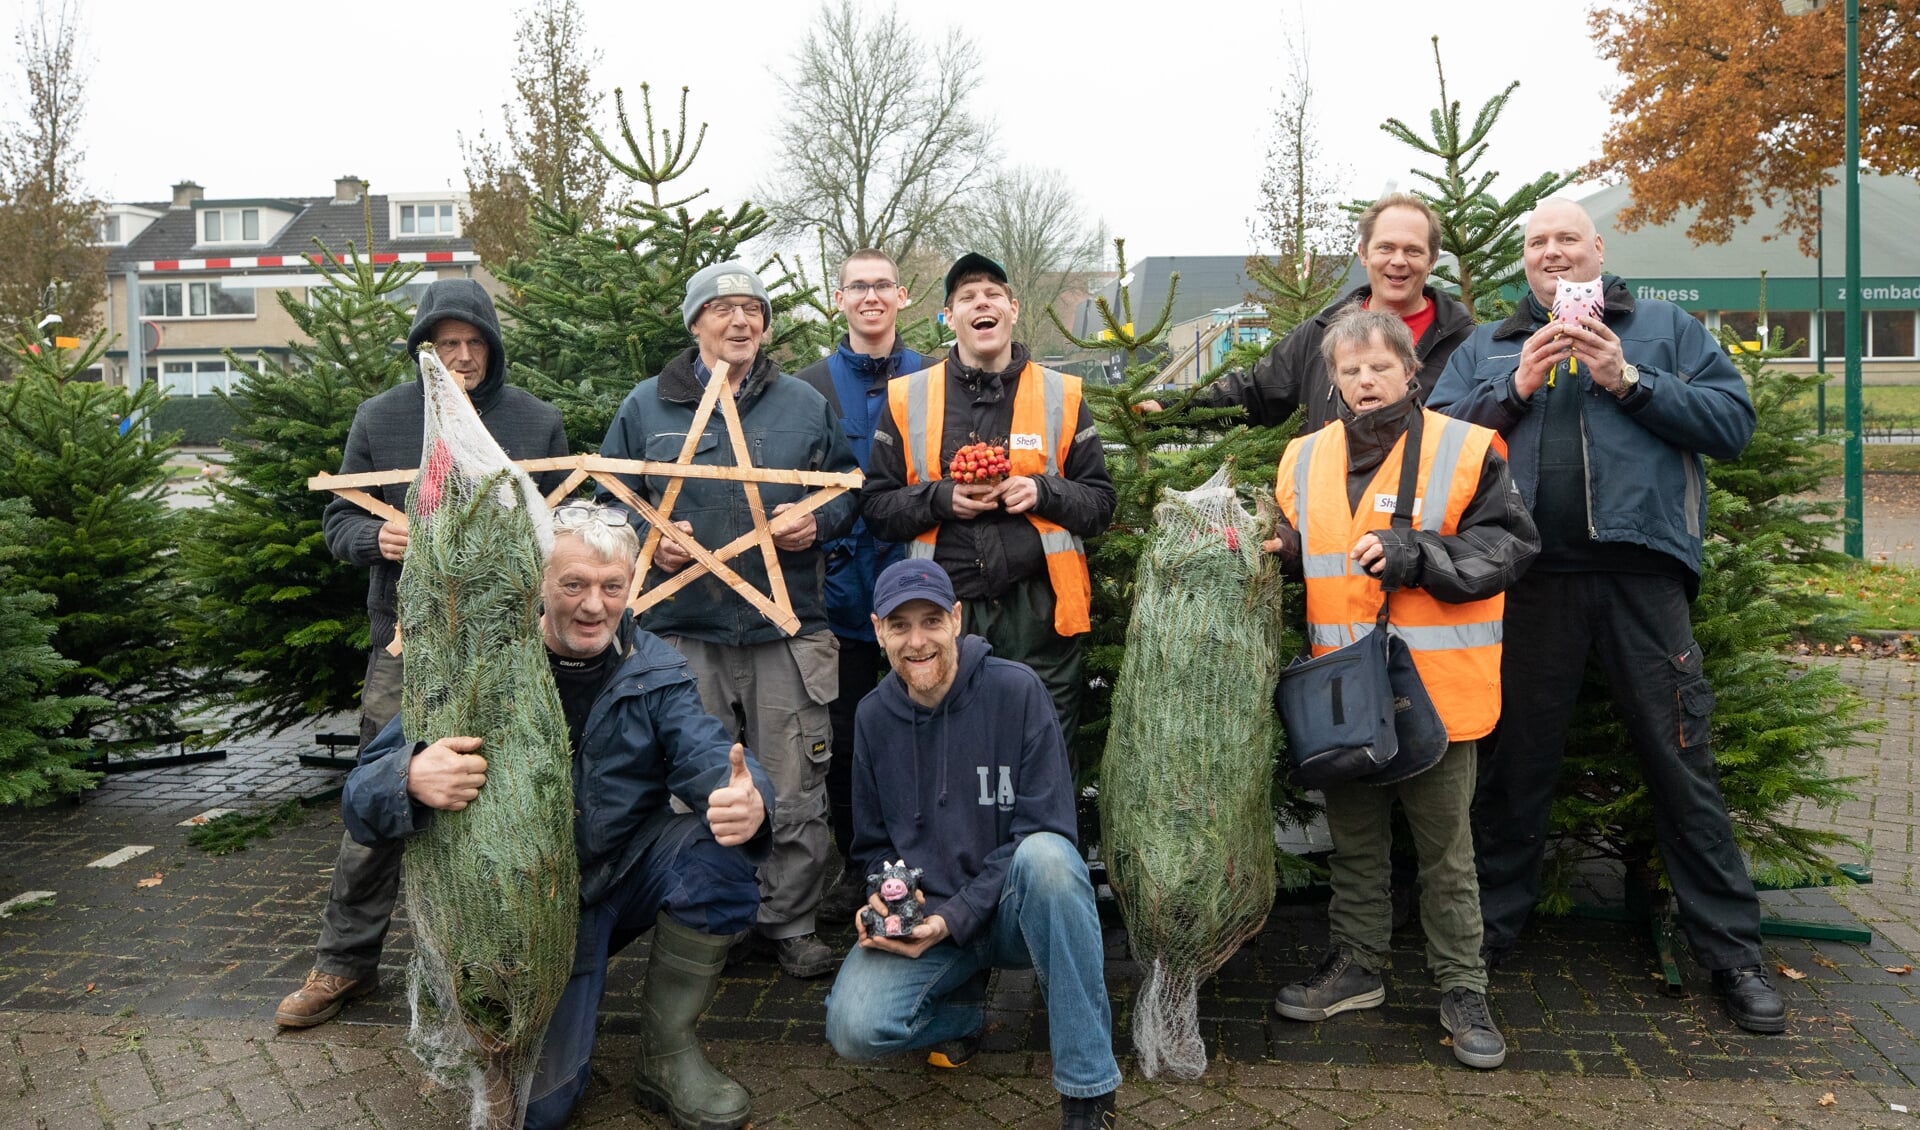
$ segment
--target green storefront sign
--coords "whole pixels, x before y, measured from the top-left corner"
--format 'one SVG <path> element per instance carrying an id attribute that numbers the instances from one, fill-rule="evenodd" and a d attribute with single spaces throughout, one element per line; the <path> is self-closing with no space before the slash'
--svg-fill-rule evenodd
<path id="1" fill-rule="evenodd" d="M 1761 305 L 1762 280 L 1751 278 L 1635 278 L 1627 281 L 1636 299 L 1663 299 L 1677 304 L 1690 311 L 1757 311 Z M 1880 277 L 1862 279 L 1861 307 L 1867 310 L 1920 309 L 1920 277 Z M 1765 280 L 1765 306 L 1771 310 L 1811 310 L 1816 308 L 1816 280 L 1809 278 L 1769 278 Z M 1843 310 L 1845 303 L 1845 278 L 1827 277 L 1825 308 L 1831 311 Z"/>

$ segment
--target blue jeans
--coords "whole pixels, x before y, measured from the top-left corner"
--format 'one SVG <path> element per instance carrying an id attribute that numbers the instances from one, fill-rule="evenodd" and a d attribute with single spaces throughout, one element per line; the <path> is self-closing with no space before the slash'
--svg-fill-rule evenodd
<path id="1" fill-rule="evenodd" d="M 1068 840 L 1050 832 L 1027 836 L 1015 851 L 997 911 L 984 937 L 965 947 L 946 939 L 914 959 L 881 950 L 854 947 L 843 964 L 827 1001 L 826 1035 L 838 1054 L 848 1059 L 867 1060 L 976 1033 L 985 1022 L 982 1003 L 949 999 L 977 973 L 992 968 L 1036 968 L 1046 998 L 1055 1089 L 1067 1097 L 1090 1098 L 1115 1090 L 1122 1079 L 1112 1050 L 1111 1015 L 1104 979 L 1104 954 L 1094 895 L 1083 858 Z"/>
<path id="2" fill-rule="evenodd" d="M 662 912 L 694 930 L 713 935 L 733 935 L 752 927 L 760 898 L 753 866 L 739 849 L 718 846 L 703 818 L 692 815 L 668 816 L 669 826 L 601 902 L 581 909 L 574 969 L 549 1025 L 534 1078 L 525 1124 L 526 1130 L 550 1130 L 565 1125 L 589 1081 L 589 1066 L 609 958 L 650 928 Z"/>

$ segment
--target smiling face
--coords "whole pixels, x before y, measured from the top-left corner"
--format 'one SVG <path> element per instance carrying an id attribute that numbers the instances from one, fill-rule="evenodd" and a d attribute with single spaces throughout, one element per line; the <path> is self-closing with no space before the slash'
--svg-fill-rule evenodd
<path id="1" fill-rule="evenodd" d="M 729 364 L 729 380 L 736 382 L 743 377 L 755 356 L 766 328 L 765 307 L 752 295 L 733 295 L 708 302 L 696 318 L 693 329 L 702 360 L 711 370 L 719 360 Z"/>
<path id="2" fill-rule="evenodd" d="M 876 635 L 888 658 L 891 668 L 904 682 L 912 699 L 923 706 L 935 706 L 944 698 L 957 673 L 958 639 L 961 633 L 961 616 L 959 603 L 948 610 L 931 601 L 915 599 L 902 604 L 885 617 L 871 617 Z"/>
<path id="3" fill-rule="evenodd" d="M 1550 308 L 1556 297 L 1558 279 L 1583 282 L 1599 279 L 1604 261 L 1604 244 L 1585 210 L 1570 200 L 1549 200 L 1534 211 L 1527 224 L 1523 249 L 1524 270 L 1532 293 L 1542 305 Z"/>
<path id="4" fill-rule="evenodd" d="M 878 256 L 854 256 L 843 265 L 840 283 L 833 296 L 836 306 L 847 319 L 850 336 L 856 344 L 870 342 L 878 346 L 889 345 L 895 332 L 897 313 L 907 300 L 907 290 L 898 283 L 897 270 L 888 259 Z"/>
<path id="5" fill-rule="evenodd" d="M 457 319 L 443 319 L 435 324 L 430 333 L 430 339 L 439 361 L 459 379 L 466 390 L 471 391 L 485 378 L 490 352 L 487 338 L 478 327 Z"/>
<path id="6" fill-rule="evenodd" d="M 1379 333 L 1375 333 L 1363 342 L 1343 341 L 1336 343 L 1333 350 L 1334 381 L 1345 403 L 1357 415 L 1396 403 L 1408 396 L 1414 372 Z"/>
<path id="7" fill-rule="evenodd" d="M 1433 253 L 1429 245 L 1430 226 L 1426 216 L 1416 209 L 1404 207 L 1389 207 L 1380 213 L 1366 242 L 1358 248 L 1371 286 L 1372 307 L 1406 315 L 1416 314 L 1427 303 L 1423 290 L 1433 265 Z"/>
<path id="8" fill-rule="evenodd" d="M 633 565 L 619 555 L 605 560 L 579 537 L 558 531 L 542 582 L 544 610 L 541 621 L 544 642 L 550 651 L 565 658 L 584 659 L 598 655 L 612 643 L 623 613 L 633 575 Z"/>
<path id="9" fill-rule="evenodd" d="M 971 367 L 991 371 L 1001 371 L 1010 364 L 1013 340 L 1012 332 L 1018 318 L 1019 304 L 1006 284 L 984 274 L 961 280 L 949 296 L 945 312 L 948 324 L 956 336 L 956 350 L 961 362 Z"/>

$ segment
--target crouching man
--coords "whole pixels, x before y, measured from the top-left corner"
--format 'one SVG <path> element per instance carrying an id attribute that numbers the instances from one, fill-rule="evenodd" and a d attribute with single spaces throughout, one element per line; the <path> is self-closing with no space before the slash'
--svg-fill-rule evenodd
<path id="1" fill-rule="evenodd" d="M 993 657 L 985 639 L 961 635 L 962 610 L 946 573 L 931 560 L 907 559 L 884 569 L 875 583 L 873 625 L 893 671 L 856 709 L 852 786 L 854 860 L 867 875 L 898 859 L 919 870 L 926 918 L 905 937 L 878 937 L 856 918 L 859 943 L 846 957 L 827 1002 L 827 1035 L 838 1054 L 857 1061 L 924 1047 L 935 1066 L 959 1066 L 979 1048 L 987 973 L 993 968 L 1036 968 L 1048 1008 L 1054 1086 L 1061 1093 L 1064 1129 L 1111 1128 L 1120 1072 L 1113 1053 L 1101 931 L 1087 868 L 1076 846 L 1072 788 L 1057 715 L 1041 679 L 1025 665 Z M 881 915 L 889 913 L 877 892 L 868 904 Z"/>
<path id="2" fill-rule="evenodd" d="M 774 792 L 760 765 L 703 709 L 694 677 L 679 654 L 635 624 L 623 608 L 640 546 L 623 509 L 571 503 L 555 512 L 555 543 L 543 577 L 541 627 L 565 715 L 573 757 L 574 824 L 582 906 L 572 975 L 548 1027 L 525 1124 L 530 1130 L 563 1126 L 586 1087 L 608 959 L 649 928 L 655 933 L 641 994 L 640 1064 L 634 1094 L 649 1109 L 666 1111 L 680 1130 L 726 1130 L 748 1122 L 749 1094 L 707 1062 L 694 1034 L 695 1023 L 713 998 L 731 937 L 751 927 L 760 904 L 755 869 L 768 853 Z M 347 780 L 342 804 L 349 832 L 359 842 L 373 846 L 421 831 L 436 810 L 459 811 L 485 787 L 487 764 L 479 738 L 447 735 L 428 743 L 403 735 L 398 717 L 375 739 Z M 692 813 L 671 812 L 668 797 L 679 799 Z"/>

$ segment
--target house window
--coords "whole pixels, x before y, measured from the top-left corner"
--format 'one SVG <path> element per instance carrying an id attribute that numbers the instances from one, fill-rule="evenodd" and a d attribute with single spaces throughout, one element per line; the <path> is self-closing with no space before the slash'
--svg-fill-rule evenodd
<path id="1" fill-rule="evenodd" d="M 1918 312 L 1911 310 L 1862 311 L 1861 320 L 1862 358 L 1914 358 L 1917 348 L 1915 322 Z M 1824 349 L 1829 360 L 1838 360 L 1845 357 L 1845 321 L 1843 312 L 1828 311 Z"/>
<path id="2" fill-rule="evenodd" d="M 202 243 L 259 241 L 259 229 L 259 208 L 232 208 L 228 209 L 207 209 L 202 212 Z"/>
<path id="3" fill-rule="evenodd" d="M 142 316 L 158 318 L 191 318 L 253 316 L 256 312 L 255 293 L 252 289 L 225 291 L 217 281 L 171 282 L 141 284 Z"/>
<path id="4" fill-rule="evenodd" d="M 121 217 L 117 215 L 109 215 L 101 218 L 98 227 L 98 243 L 117 244 L 121 242 Z"/>
<path id="5" fill-rule="evenodd" d="M 212 396 L 221 391 L 231 393 L 233 384 L 240 374 L 229 369 L 225 359 L 204 360 L 170 360 L 162 362 L 157 371 L 152 365 L 147 368 L 148 382 L 159 381 L 166 396 L 188 398 Z"/>
<path id="6" fill-rule="evenodd" d="M 399 204 L 399 235 L 457 235 L 453 204 L 449 203 L 431 204 Z"/>

